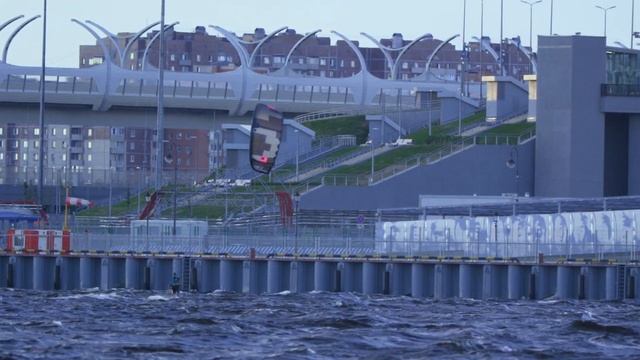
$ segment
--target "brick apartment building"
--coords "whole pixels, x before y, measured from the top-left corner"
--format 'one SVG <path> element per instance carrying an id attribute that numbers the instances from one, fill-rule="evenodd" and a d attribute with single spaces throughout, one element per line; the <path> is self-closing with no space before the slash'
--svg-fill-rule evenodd
<path id="1" fill-rule="evenodd" d="M 188 72 L 221 72 L 233 70 L 240 65 L 240 59 L 234 48 L 224 37 L 208 34 L 205 27 L 199 25 L 194 32 L 167 31 L 166 40 L 166 69 L 171 71 Z M 347 77 L 360 72 L 360 65 L 356 56 L 345 41 L 339 40 L 332 45 L 330 37 L 314 36 L 305 41 L 293 54 L 289 68 L 303 75 L 312 76 L 322 76 L 331 78 Z M 292 29 L 288 29 L 263 45 L 256 57 L 253 67 L 256 71 L 265 73 L 275 71 L 282 68 L 288 52 L 303 36 Z M 398 78 L 407 80 L 423 73 L 429 56 L 442 41 L 428 36 L 406 52 L 399 65 L 399 73 Z M 449 43 L 436 56 L 432 65 L 433 74 L 448 80 L 457 80 L 460 75 L 460 64 L 462 52 Z M 498 70 L 494 59 L 485 51 L 480 51 L 479 42 L 470 42 L 469 47 L 468 78 L 479 81 L 481 74 L 489 75 L 495 74 Z M 366 47 L 356 42 L 372 74 L 383 79 L 390 76 L 386 59 L 381 50 L 374 46 Z M 519 77 L 528 72 L 530 67 L 528 59 L 514 45 L 504 44 L 505 62 L 509 74 Z M 144 51 L 148 43 L 157 34 L 156 30 L 137 40 L 130 48 L 130 52 L 125 55 L 124 67 L 134 70 L 143 68 Z M 88 67 L 100 64 L 104 61 L 102 51 L 98 45 L 81 45 L 80 51 L 79 67 Z M 383 45 L 396 49 L 411 43 L 403 38 L 402 34 L 396 33 L 390 38 L 379 40 Z M 149 49 L 146 62 L 157 68 L 159 56 L 159 44 L 156 40 Z M 251 41 L 263 39 L 266 35 L 266 30 L 258 28 L 252 33 L 243 35 L 242 40 Z M 122 45 L 135 35 L 131 33 L 119 33 L 118 38 Z M 104 42 L 109 46 L 113 59 L 118 63 L 116 51 L 109 40 Z M 493 48 L 498 52 L 501 44 L 492 44 Z M 395 59 L 399 52 L 395 51 L 391 54 Z M 248 50 L 252 51 L 255 45 L 251 45 Z"/>

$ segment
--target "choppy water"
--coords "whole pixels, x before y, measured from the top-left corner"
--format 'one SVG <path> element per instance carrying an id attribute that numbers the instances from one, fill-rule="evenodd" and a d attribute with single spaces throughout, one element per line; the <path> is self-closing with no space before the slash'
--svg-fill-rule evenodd
<path id="1" fill-rule="evenodd" d="M 46 293 L 0 290 L 0 358 L 198 358 L 340 358 L 399 359 L 437 357 L 444 358 L 531 358 L 580 359 L 591 358 L 640 359 L 640 304 L 547 301 L 537 302 L 494 302 L 463 300 L 439 301 L 401 297 L 372 297 L 349 294 L 314 293 L 301 295 L 287 294 L 256 296 L 222 293 L 206 294 L 181 294 L 177 297 L 157 293 L 124 291 L 104 292 Z"/>

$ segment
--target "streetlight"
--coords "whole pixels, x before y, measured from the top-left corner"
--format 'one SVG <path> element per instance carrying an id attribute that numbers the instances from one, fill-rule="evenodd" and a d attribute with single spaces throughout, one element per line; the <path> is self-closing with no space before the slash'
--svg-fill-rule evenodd
<path id="1" fill-rule="evenodd" d="M 300 181 L 299 180 L 299 131 L 298 129 L 294 129 L 294 133 L 296 134 L 296 153 L 295 162 L 296 162 L 295 166 L 296 182 Z"/>
<path id="2" fill-rule="evenodd" d="M 140 214 L 140 193 L 141 175 L 141 168 L 140 166 L 136 166 L 136 169 L 138 173 L 137 192 L 137 214 Z"/>
<path id="3" fill-rule="evenodd" d="M 299 214 L 299 206 L 300 194 L 296 191 L 293 196 L 293 200 L 295 205 L 295 208 L 294 217 L 295 223 L 294 254 L 297 256 L 298 252 L 298 226 L 299 218 L 298 220 Z"/>
<path id="4" fill-rule="evenodd" d="M 44 145 L 45 136 L 44 138 L 45 96 L 46 59 L 46 46 L 47 24 L 47 0 L 43 0 L 43 18 L 42 41 L 42 62 L 40 83 L 39 120 L 39 140 L 40 144 L 39 155 L 39 160 L 38 167 L 39 165 L 38 182 L 38 194 L 39 202 L 42 206 L 44 203 Z"/>
<path id="5" fill-rule="evenodd" d="M 554 6 L 554 0 L 551 0 L 550 9 L 550 30 L 549 35 L 552 36 L 553 36 L 553 24 Z"/>
<path id="6" fill-rule="evenodd" d="M 165 56 L 165 0 L 161 0 L 161 14 L 160 35 L 158 77 L 157 118 L 156 135 L 156 142 L 157 146 L 156 161 L 155 187 L 157 191 L 161 188 L 162 178 L 162 170 L 163 166 L 162 159 L 164 140 L 164 78 Z"/>
<path id="7" fill-rule="evenodd" d="M 533 18 L 533 6 L 542 2 L 542 0 L 521 0 L 522 3 L 529 5 L 530 9 L 530 37 L 529 45 L 531 49 L 532 52 L 533 50 L 532 34 L 533 32 L 533 22 L 532 24 Z"/>
<path id="8" fill-rule="evenodd" d="M 163 140 L 163 143 L 166 143 L 170 145 L 170 151 L 164 158 L 164 162 L 170 165 L 173 164 L 174 175 L 173 198 L 172 215 L 173 219 L 172 234 L 175 238 L 176 232 L 176 218 L 177 196 L 177 157 L 175 144 L 167 140 Z"/>
<path id="9" fill-rule="evenodd" d="M 607 35 L 607 17 L 608 11 L 613 9 L 617 7 L 616 6 L 604 7 L 597 5 L 596 4 L 596 8 L 600 9 L 603 11 L 604 19 L 604 36 L 606 39 Z"/>
<path id="10" fill-rule="evenodd" d="M 510 169 L 515 169 L 515 184 L 516 196 L 519 196 L 519 167 L 518 150 L 517 146 L 514 146 L 511 150 L 510 157 L 508 161 L 507 159 L 506 166 Z"/>
<path id="11" fill-rule="evenodd" d="M 500 17 L 500 55 L 499 60 L 500 72 L 502 76 L 505 76 L 504 67 L 504 51 L 503 47 L 504 41 L 504 36 L 503 32 L 504 26 L 504 0 L 501 0 Z"/>
<path id="12" fill-rule="evenodd" d="M 480 39 L 479 43 L 480 51 L 480 76 L 479 87 L 480 99 L 482 102 L 483 96 L 483 91 L 482 78 L 484 75 L 484 66 L 483 61 L 484 51 L 482 42 L 484 38 L 484 0 L 481 0 L 481 5 L 480 13 L 481 17 L 480 22 Z"/>
<path id="13" fill-rule="evenodd" d="M 375 162 L 375 155 L 374 148 L 373 133 L 370 137 L 371 155 L 371 168 L 370 183 L 373 183 L 374 170 Z M 372 133 L 378 130 L 378 128 L 373 127 L 375 128 L 371 128 Z M 384 119 L 383 117 L 383 121 L 384 123 Z"/>
<path id="14" fill-rule="evenodd" d="M 634 25 L 635 19 L 635 0 L 632 0 L 631 19 L 631 49 L 634 49 L 634 39 L 640 37 L 640 32 L 636 32 L 635 29 L 635 23 Z"/>

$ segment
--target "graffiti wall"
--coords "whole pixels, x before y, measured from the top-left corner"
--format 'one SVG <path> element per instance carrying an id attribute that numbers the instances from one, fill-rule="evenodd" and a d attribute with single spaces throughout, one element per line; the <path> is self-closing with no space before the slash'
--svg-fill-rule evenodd
<path id="1" fill-rule="evenodd" d="M 503 217 L 462 217 L 430 218 L 426 220 L 401 222 L 381 222 L 376 225 L 376 250 L 385 253 L 428 254 L 433 255 L 514 257 L 533 256 L 539 254 L 575 256 L 619 252 L 640 251 L 638 236 L 638 221 L 640 210 L 627 210 L 625 211 L 614 211 L 507 216 Z"/>

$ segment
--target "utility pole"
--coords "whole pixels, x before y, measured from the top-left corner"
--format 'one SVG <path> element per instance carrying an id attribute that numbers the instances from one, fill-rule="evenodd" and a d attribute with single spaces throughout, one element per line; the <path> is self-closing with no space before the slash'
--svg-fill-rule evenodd
<path id="1" fill-rule="evenodd" d="M 633 49 L 634 49 L 634 41 L 636 36 L 635 27 L 635 23 L 634 25 L 635 19 L 635 0 L 632 0 L 631 21 L 631 41 L 630 48 Z"/>
<path id="2" fill-rule="evenodd" d="M 483 91 L 482 78 L 484 75 L 484 66 L 483 62 L 484 52 L 483 46 L 484 32 L 484 0 L 481 0 L 481 8 L 480 15 L 481 13 L 480 26 L 480 40 L 479 45 L 480 49 L 480 76 L 481 78 L 479 82 L 479 88 L 480 100 L 484 99 L 483 98 Z"/>
<path id="3" fill-rule="evenodd" d="M 596 8 L 600 9 L 603 11 L 604 19 L 604 34 L 605 40 L 606 42 L 607 32 L 607 19 L 608 11 L 613 9 L 617 6 L 603 7 L 596 5 Z"/>
<path id="4" fill-rule="evenodd" d="M 39 121 L 39 161 L 38 184 L 38 199 L 41 207 L 44 203 L 44 124 L 45 96 L 46 55 L 46 46 L 47 24 L 47 0 L 43 0 L 43 19 L 42 42 L 42 59 L 40 85 Z"/>
<path id="5" fill-rule="evenodd" d="M 161 0 L 161 15 L 160 34 L 159 57 L 159 70 L 158 91 L 157 106 L 156 149 L 156 172 L 155 187 L 156 191 L 160 189 L 162 185 L 163 156 L 164 156 L 163 148 L 164 134 L 164 79 L 165 57 L 165 5 L 165 0 Z"/>
<path id="6" fill-rule="evenodd" d="M 550 30 L 549 35 L 552 36 L 553 36 L 553 26 L 554 8 L 554 0 L 551 0 L 550 11 Z"/>
<path id="7" fill-rule="evenodd" d="M 500 58 L 499 56 L 500 62 L 500 71 L 502 76 L 505 76 L 504 67 L 504 48 L 503 50 L 504 36 L 503 32 L 504 26 L 504 0 L 501 0 L 500 17 Z"/>

